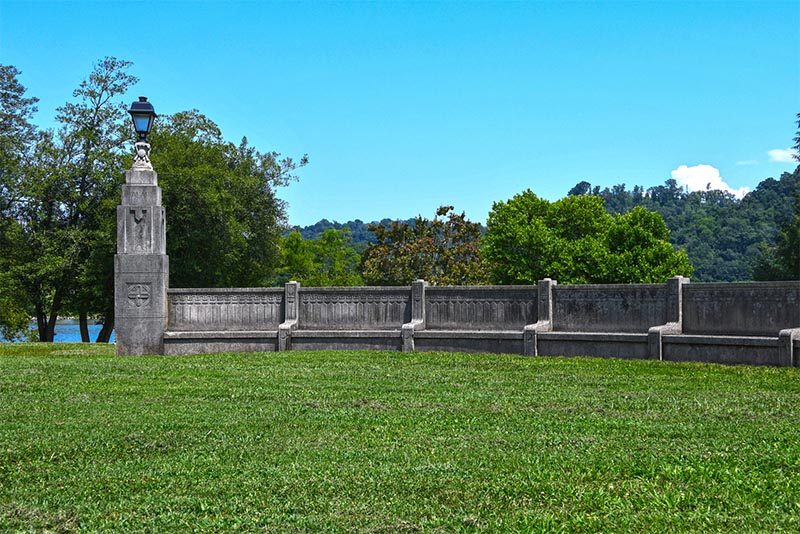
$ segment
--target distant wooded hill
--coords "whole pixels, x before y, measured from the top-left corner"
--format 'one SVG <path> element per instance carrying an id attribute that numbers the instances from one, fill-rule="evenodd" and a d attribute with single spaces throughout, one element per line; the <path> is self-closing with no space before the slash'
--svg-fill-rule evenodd
<path id="1" fill-rule="evenodd" d="M 567 195 L 591 194 L 604 198 L 607 213 L 625 213 L 638 206 L 657 212 L 663 217 L 670 231 L 672 244 L 686 250 L 695 269 L 692 279 L 696 281 L 744 281 L 753 279 L 753 270 L 761 254 L 762 247 L 774 247 L 782 225 L 786 225 L 793 217 L 794 197 L 800 195 L 800 166 L 792 173 L 783 173 L 779 179 L 767 178 L 743 198 L 738 199 L 728 193 L 712 190 L 688 193 L 672 178 L 662 185 L 644 189 L 641 185 L 628 190 L 624 184 L 602 189 L 587 182 L 581 182 L 571 189 Z M 350 228 L 354 248 L 360 253 L 371 243 L 375 242 L 375 235 L 367 229 L 369 224 L 358 219 L 342 223 L 323 219 L 313 225 L 293 228 L 301 233 L 303 239 L 317 239 L 325 230 Z M 388 226 L 393 220 L 384 219 L 376 223 Z M 414 219 L 403 221 L 413 225 Z"/>

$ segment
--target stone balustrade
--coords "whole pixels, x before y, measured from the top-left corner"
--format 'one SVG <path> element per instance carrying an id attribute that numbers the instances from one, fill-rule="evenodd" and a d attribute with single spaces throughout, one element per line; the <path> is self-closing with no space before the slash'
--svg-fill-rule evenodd
<path id="1" fill-rule="evenodd" d="M 800 282 L 767 282 L 732 284 L 691 284 L 686 278 L 676 277 L 663 284 L 561 285 L 551 280 L 542 280 L 535 286 L 432 287 L 422 281 L 403 287 L 363 287 L 305 288 L 291 281 L 285 288 L 253 289 L 168 289 L 166 328 L 163 348 L 168 355 L 204 352 L 336 349 L 360 349 L 489 352 L 540 355 L 591 356 L 778 365 L 800 365 Z"/>

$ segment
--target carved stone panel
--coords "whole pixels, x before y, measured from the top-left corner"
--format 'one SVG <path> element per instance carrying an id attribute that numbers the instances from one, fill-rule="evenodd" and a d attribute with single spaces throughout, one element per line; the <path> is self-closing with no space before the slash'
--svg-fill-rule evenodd
<path id="1" fill-rule="evenodd" d="M 480 286 L 464 287 L 435 287 L 427 288 L 425 298 L 427 328 L 436 329 L 516 330 L 537 321 L 537 292 L 535 286 L 517 287 Z"/>
<path id="2" fill-rule="evenodd" d="M 299 288 L 299 319 L 303 329 L 400 329 L 403 324 L 411 320 L 410 288 L 374 288 L 370 287 L 354 288 Z"/>
<path id="3" fill-rule="evenodd" d="M 126 284 L 127 288 L 126 294 L 128 301 L 128 305 L 138 308 L 146 308 L 150 306 L 151 300 L 151 283 L 147 282 L 140 282 L 138 283 L 130 283 Z"/>
<path id="4" fill-rule="evenodd" d="M 166 253 L 165 238 L 165 225 L 164 208 L 159 206 L 118 206 L 118 254 L 162 254 Z"/>
<path id="5" fill-rule="evenodd" d="M 253 330 L 276 330 L 283 320 L 283 291 L 279 289 L 178 289 L 168 292 L 168 325 L 170 331 L 207 331 L 226 330 L 230 331 Z"/>
<path id="6" fill-rule="evenodd" d="M 665 324 L 667 317 L 667 295 L 666 284 L 600 284 L 596 285 L 557 285 L 552 287 L 553 309 L 553 329 L 557 331 L 582 332 L 611 332 L 646 333 L 650 327 Z"/>

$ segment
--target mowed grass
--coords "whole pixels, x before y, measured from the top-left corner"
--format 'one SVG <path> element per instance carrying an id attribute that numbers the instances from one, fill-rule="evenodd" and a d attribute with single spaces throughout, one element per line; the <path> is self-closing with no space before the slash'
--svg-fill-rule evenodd
<path id="1" fill-rule="evenodd" d="M 186 357 L 113 357 L 111 346 L 0 344 L 0 531 L 117 532 L 232 531 L 255 532 L 557 532 L 800 531 L 800 370 L 577 358 L 527 358 L 519 356 L 380 352 L 307 352 L 209 355 Z"/>

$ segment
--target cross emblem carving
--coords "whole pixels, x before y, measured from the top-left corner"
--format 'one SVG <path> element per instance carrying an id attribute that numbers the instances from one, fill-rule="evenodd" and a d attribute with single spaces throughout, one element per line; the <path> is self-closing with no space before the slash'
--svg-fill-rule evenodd
<path id="1" fill-rule="evenodd" d="M 127 296 L 132 305 L 139 308 L 147 304 L 150 298 L 150 288 L 148 284 L 131 284 L 128 289 Z"/>

